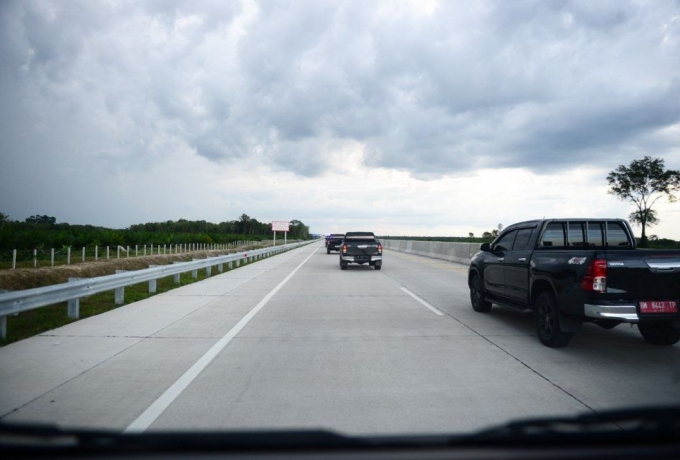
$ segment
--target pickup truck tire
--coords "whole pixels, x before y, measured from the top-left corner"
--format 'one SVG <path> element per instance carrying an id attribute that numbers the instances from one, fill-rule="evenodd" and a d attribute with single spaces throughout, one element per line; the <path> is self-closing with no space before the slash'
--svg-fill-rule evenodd
<path id="1" fill-rule="evenodd" d="M 347 268 L 348 264 L 346 262 L 342 262 L 341 260 L 340 265 L 341 270 L 347 270 Z"/>
<path id="2" fill-rule="evenodd" d="M 329 249 L 327 249 L 327 254 L 330 254 L 331 252 L 331 250 Z"/>
<path id="3" fill-rule="evenodd" d="M 657 345 L 672 345 L 678 343 L 680 340 L 680 329 L 675 328 L 672 323 L 658 323 L 654 322 L 652 323 L 639 323 L 638 328 L 644 339 L 649 343 Z"/>
<path id="4" fill-rule="evenodd" d="M 374 266 L 375 270 L 381 270 L 381 264 L 375 264 Z"/>
<path id="5" fill-rule="evenodd" d="M 479 275 L 474 274 L 470 283 L 470 295 L 472 307 L 474 311 L 484 313 L 489 312 L 492 306 L 492 303 L 485 300 L 484 297 L 484 291 L 481 280 Z"/>
<path id="6" fill-rule="evenodd" d="M 552 292 L 543 292 L 536 300 L 534 305 L 537 336 L 543 345 L 553 348 L 559 348 L 567 346 L 572 339 L 574 334 L 562 331 L 560 327 L 560 317 L 557 302 Z"/>

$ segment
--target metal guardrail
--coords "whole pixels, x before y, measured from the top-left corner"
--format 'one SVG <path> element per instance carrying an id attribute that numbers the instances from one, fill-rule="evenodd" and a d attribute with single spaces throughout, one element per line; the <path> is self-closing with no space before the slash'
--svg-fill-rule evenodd
<path id="1" fill-rule="evenodd" d="M 249 261 L 276 254 L 308 244 L 316 241 L 312 240 L 292 244 L 250 251 L 167 265 L 92 278 L 81 279 L 60 284 L 18 291 L 7 292 L 0 294 L 0 337 L 6 338 L 6 316 L 62 302 L 71 301 L 99 293 L 118 289 L 148 281 L 153 281 L 166 277 L 201 269 L 205 269 L 231 262 L 235 262 L 245 259 Z"/>

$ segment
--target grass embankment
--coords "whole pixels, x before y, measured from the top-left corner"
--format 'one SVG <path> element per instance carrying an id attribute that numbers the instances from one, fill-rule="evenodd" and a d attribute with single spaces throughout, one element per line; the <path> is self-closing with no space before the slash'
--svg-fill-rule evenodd
<path id="1" fill-rule="evenodd" d="M 68 282 L 69 277 L 90 278 L 113 274 L 118 270 L 136 270 L 145 269 L 152 265 L 164 265 L 179 261 L 186 261 L 234 253 L 235 250 L 195 252 L 188 254 L 162 255 L 126 259 L 104 260 L 76 265 L 29 269 L 21 269 L 0 271 L 0 290 L 16 291 Z M 78 320 L 68 318 L 66 302 L 27 311 L 7 317 L 7 337 L 0 340 L 0 347 L 62 326 Z M 202 280 L 206 278 L 206 270 L 198 270 L 198 277 L 193 279 L 191 271 L 180 275 L 180 284 L 175 284 L 173 276 L 157 279 L 157 293 L 148 293 L 148 282 L 125 287 L 125 305 Z M 114 303 L 114 291 L 97 294 L 80 299 L 80 319 L 100 314 L 120 307 Z M 255 249 L 260 246 L 239 247 L 239 252 Z M 248 260 L 242 259 L 241 266 L 246 264 Z M 225 263 L 224 272 L 228 271 L 228 267 Z M 218 273 L 213 269 L 213 276 Z"/>

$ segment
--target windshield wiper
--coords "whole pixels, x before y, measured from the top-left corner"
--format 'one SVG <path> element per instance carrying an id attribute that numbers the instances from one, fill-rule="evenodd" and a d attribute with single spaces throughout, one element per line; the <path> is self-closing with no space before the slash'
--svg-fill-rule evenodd
<path id="1" fill-rule="evenodd" d="M 601 440 L 606 438 L 617 439 L 650 438 L 680 440 L 680 406 L 670 406 L 668 407 L 653 407 L 634 409 L 613 410 L 600 413 L 592 413 L 568 417 L 553 418 L 549 417 L 514 421 L 501 426 L 483 430 L 468 437 L 468 440 L 501 440 L 524 441 L 528 439 L 542 439 L 549 440 L 569 438 L 586 440 L 597 439 Z"/>

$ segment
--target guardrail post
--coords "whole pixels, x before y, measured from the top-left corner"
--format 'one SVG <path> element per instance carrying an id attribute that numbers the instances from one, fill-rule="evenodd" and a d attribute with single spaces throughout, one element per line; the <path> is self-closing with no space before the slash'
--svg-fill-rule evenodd
<path id="1" fill-rule="evenodd" d="M 82 249 L 82 261 L 84 264 L 86 257 L 86 249 L 85 245 Z"/>
<path id="2" fill-rule="evenodd" d="M 95 248 L 95 261 L 99 260 L 98 259 L 98 245 L 96 245 Z"/>
<path id="3" fill-rule="evenodd" d="M 174 283 L 179 285 L 181 281 L 181 274 L 179 273 L 173 275 L 173 281 Z M 182 263 L 181 261 L 176 261 L 172 263 L 175 264 Z"/>
<path id="4" fill-rule="evenodd" d="M 197 279 L 198 277 L 198 270 L 194 269 L 196 270 L 192 270 L 191 273 L 192 278 Z M 194 258 L 193 261 L 200 260 Z"/>
<path id="5" fill-rule="evenodd" d="M 17 251 L 16 249 L 13 250 L 12 261 L 12 268 L 13 270 L 16 269 L 16 265 Z"/>
<path id="6" fill-rule="evenodd" d="M 151 280 L 149 280 L 148 288 L 148 292 L 151 293 L 156 293 L 157 291 L 157 280 L 155 279 Z M 157 265 L 149 265 L 149 268 L 153 268 L 159 266 Z"/>
<path id="7" fill-rule="evenodd" d="M 54 267 L 54 248 L 51 248 L 51 266 Z"/>
<path id="8" fill-rule="evenodd" d="M 223 273 L 224 269 L 223 267 L 223 263 L 221 263 L 217 265 L 218 274 L 219 273 Z"/>
<path id="9" fill-rule="evenodd" d="M 77 299 L 72 299 L 68 300 L 68 316 L 73 319 L 79 319 L 79 304 L 80 298 L 75 298 Z M 82 279 L 75 277 L 69 277 L 68 282 L 76 281 Z"/>
<path id="10" fill-rule="evenodd" d="M 129 258 L 130 256 L 130 246 L 128 245 L 126 249 L 126 257 Z"/>
<path id="11" fill-rule="evenodd" d="M 212 274 L 212 266 L 207 266 L 205 270 L 206 270 L 206 277 L 210 277 Z"/>
<path id="12" fill-rule="evenodd" d="M 7 315 L 3 315 L 1 316 L 0 317 L 0 338 L 2 339 L 6 339 L 7 335 Z M 5 293 L 10 291 L 7 290 L 1 290 L 0 288 L 0 294 Z"/>
<path id="13" fill-rule="evenodd" d="M 124 303 L 125 291 L 125 287 L 115 288 L 114 301 L 115 299 L 115 305 L 123 305 Z M 116 270 L 116 274 L 125 272 L 128 270 Z"/>

